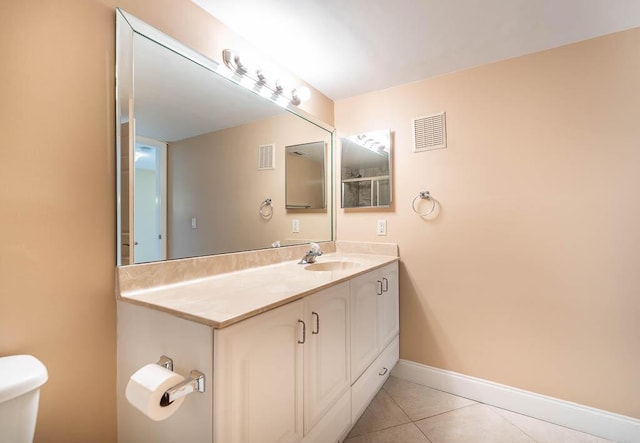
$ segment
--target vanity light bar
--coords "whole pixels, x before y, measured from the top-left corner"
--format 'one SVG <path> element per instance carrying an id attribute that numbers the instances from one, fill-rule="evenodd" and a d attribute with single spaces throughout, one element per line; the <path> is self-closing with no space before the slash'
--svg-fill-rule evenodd
<path id="1" fill-rule="evenodd" d="M 299 86 L 287 91 L 285 87 L 279 80 L 275 80 L 271 86 L 269 81 L 263 70 L 259 68 L 255 69 L 251 69 L 243 64 L 238 54 L 234 54 L 230 49 L 225 49 L 222 53 L 224 64 L 236 74 L 243 78 L 248 78 L 254 82 L 253 88 L 243 83 L 248 89 L 269 90 L 272 94 L 272 98 L 277 100 L 281 98 L 288 99 L 291 105 L 298 106 L 304 101 L 308 100 L 311 94 L 309 89 L 304 86 Z"/>
<path id="2" fill-rule="evenodd" d="M 373 131 L 369 133 L 347 137 L 348 140 L 371 151 L 379 153 L 388 152 L 388 148 L 390 145 L 390 134 L 388 130 L 382 130 L 378 131 Z"/>

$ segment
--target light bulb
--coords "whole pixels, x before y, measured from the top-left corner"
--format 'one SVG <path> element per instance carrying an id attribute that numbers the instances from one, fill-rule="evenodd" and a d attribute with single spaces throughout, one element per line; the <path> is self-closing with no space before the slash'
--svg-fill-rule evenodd
<path id="1" fill-rule="evenodd" d="M 300 86 L 295 89 L 295 94 L 299 99 L 302 103 L 310 99 L 311 95 L 311 93 L 310 89 L 305 86 Z"/>

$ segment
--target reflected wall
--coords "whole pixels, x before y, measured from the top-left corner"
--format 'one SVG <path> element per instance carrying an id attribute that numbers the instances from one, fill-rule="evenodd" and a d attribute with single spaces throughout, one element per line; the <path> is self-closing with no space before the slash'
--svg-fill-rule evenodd
<path id="1" fill-rule="evenodd" d="M 312 212 L 292 210 L 285 207 L 285 146 L 304 143 L 310 140 L 323 140 L 329 145 L 331 141 L 329 133 L 289 113 L 285 113 L 267 119 L 190 138 L 169 144 L 168 151 L 169 174 L 168 205 L 168 259 L 270 247 L 277 242 L 283 246 L 310 241 L 330 240 L 331 236 L 331 212 L 326 209 Z M 258 169 L 258 156 L 259 146 L 273 143 L 275 156 L 274 169 Z M 259 212 L 260 204 L 268 197 L 272 200 L 273 216 L 264 218 Z M 299 219 L 299 233 L 292 233 L 291 219 Z M 195 217 L 196 228 L 191 227 Z"/>

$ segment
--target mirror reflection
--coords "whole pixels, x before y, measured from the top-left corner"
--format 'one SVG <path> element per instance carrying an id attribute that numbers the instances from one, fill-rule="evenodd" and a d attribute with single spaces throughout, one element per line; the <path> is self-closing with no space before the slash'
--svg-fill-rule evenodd
<path id="1" fill-rule="evenodd" d="M 391 203 L 391 130 L 379 130 L 341 138 L 341 166 L 342 208 L 389 207 Z"/>
<path id="2" fill-rule="evenodd" d="M 183 52 L 175 50 L 178 43 L 171 41 L 172 50 L 134 29 L 127 38 L 120 32 L 118 83 L 120 152 L 120 196 L 119 242 L 121 246 L 120 265 L 241 251 L 332 239 L 331 215 L 328 210 L 293 214 L 286 207 L 285 147 L 313 145 L 322 147 L 321 173 L 311 176 L 309 171 L 296 171 L 293 164 L 291 174 L 309 178 L 323 189 L 326 173 L 324 150 L 332 146 L 332 131 L 303 117 L 218 74 L 218 65 L 207 59 L 205 64 L 192 61 L 193 51 L 185 47 Z M 300 202 L 315 208 L 326 208 L 323 192 L 319 198 L 300 197 Z M 260 204 L 271 198 L 272 217 L 261 217 Z M 297 220 L 298 232 L 292 232 L 292 221 Z M 163 35 L 154 30 L 155 39 Z M 132 79 L 124 78 L 128 70 Z"/>
<path id="3" fill-rule="evenodd" d="M 285 150 L 286 154 L 286 209 L 322 209 L 326 207 L 324 190 L 325 180 L 325 149 L 326 143 L 321 141 L 297 145 L 287 146 Z"/>

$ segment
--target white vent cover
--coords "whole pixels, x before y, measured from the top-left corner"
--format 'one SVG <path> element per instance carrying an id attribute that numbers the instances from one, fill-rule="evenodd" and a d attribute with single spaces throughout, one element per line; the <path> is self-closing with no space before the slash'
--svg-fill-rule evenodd
<path id="1" fill-rule="evenodd" d="M 258 155 L 258 170 L 270 170 L 275 169 L 275 144 L 268 144 L 266 145 L 260 145 Z"/>
<path id="2" fill-rule="evenodd" d="M 418 152 L 437 149 L 446 148 L 446 127 L 445 112 L 440 113 L 413 119 L 413 137 L 414 141 L 413 152 Z"/>

